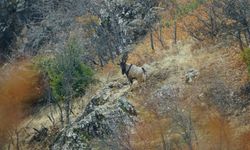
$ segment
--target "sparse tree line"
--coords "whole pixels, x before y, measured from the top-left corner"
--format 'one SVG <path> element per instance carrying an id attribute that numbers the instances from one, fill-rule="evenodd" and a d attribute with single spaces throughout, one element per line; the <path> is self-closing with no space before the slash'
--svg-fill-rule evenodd
<path id="1" fill-rule="evenodd" d="M 185 3 L 186 4 L 181 4 L 179 1 L 175 0 L 158 0 L 158 14 L 156 18 L 155 19 L 156 24 L 150 27 L 150 45 L 152 50 L 155 50 L 155 46 L 154 39 L 158 40 L 163 48 L 166 48 L 167 45 L 164 43 L 163 34 L 163 29 L 166 28 L 173 28 L 172 38 L 173 42 L 173 44 L 177 44 L 178 39 L 177 35 L 177 31 L 179 30 L 177 26 L 177 22 L 183 17 L 189 14 L 203 4 L 207 2 L 207 0 L 197 0 Z M 163 12 L 164 13 L 163 17 L 159 14 Z"/>
<path id="2" fill-rule="evenodd" d="M 38 49 L 47 49 L 46 45 L 53 45 L 50 49 L 54 48 L 56 52 L 52 58 L 38 58 L 38 65 L 44 71 L 48 84 L 48 95 L 57 105 L 61 114 L 61 122 L 62 126 L 71 124 L 70 117 L 72 109 L 71 102 L 74 98 L 84 95 L 85 89 L 93 81 L 93 71 L 86 64 L 94 63 L 103 66 L 108 60 L 112 60 L 124 50 L 128 44 L 135 42 L 139 37 L 129 37 L 127 31 L 120 25 L 121 19 L 134 20 L 133 12 L 130 7 L 134 5 L 133 1 L 125 7 L 121 8 L 121 6 L 111 1 L 106 2 L 97 0 L 85 1 L 76 0 L 74 1 L 47 0 L 43 1 L 32 1 L 29 8 L 32 14 L 25 16 L 28 42 L 24 51 L 32 55 L 38 55 Z M 249 0 L 242 0 L 238 1 L 234 0 L 215 0 L 205 3 L 205 1 L 199 0 L 187 6 L 181 6 L 175 1 L 168 1 L 164 0 L 164 7 L 173 9 L 173 22 L 167 22 L 163 25 L 168 26 L 174 25 L 174 43 L 177 43 L 177 18 L 197 8 L 200 4 L 204 4 L 205 16 L 194 15 L 200 24 L 199 28 L 191 24 L 185 26 L 190 35 L 199 41 L 209 38 L 214 39 L 229 36 L 238 40 L 241 50 L 249 46 L 250 40 L 250 4 Z M 181 132 L 180 136 L 189 147 L 189 149 L 193 149 L 192 143 L 195 138 L 195 134 L 191 120 L 191 115 L 187 112 L 182 112 L 176 105 L 172 104 L 174 106 L 169 110 L 168 115 L 172 117 L 173 123 Z M 159 29 L 159 41 L 164 48 L 161 29 L 163 28 L 162 22 L 157 29 L 153 29 L 153 22 L 160 20 L 156 16 L 145 13 L 142 13 L 142 17 L 146 19 L 145 29 L 139 30 L 135 30 L 135 34 L 145 35 L 150 30 L 151 49 L 154 49 L 153 36 L 153 31 Z M 146 6 L 145 10 L 152 10 L 151 8 L 157 5 L 157 1 L 146 0 L 142 1 L 138 0 L 141 4 Z M 163 136 L 162 140 L 164 149 L 175 147 L 179 147 L 178 143 L 167 143 Z M 85 15 L 89 20 L 84 20 L 84 24 L 79 24 L 75 23 L 75 17 Z M 83 31 L 76 31 L 77 38 L 70 39 L 70 33 L 76 27 L 81 27 Z M 53 123 L 53 116 L 48 116 Z M 141 22 L 134 22 L 135 24 Z"/>
<path id="3" fill-rule="evenodd" d="M 191 36 L 199 41 L 204 41 L 208 39 L 212 39 L 214 41 L 224 42 L 228 41 L 235 41 L 238 45 L 242 52 L 243 59 L 247 65 L 248 72 L 250 72 L 250 0 L 212 0 L 204 4 L 204 7 L 200 13 L 201 14 L 192 14 L 197 20 L 198 25 L 196 24 L 186 24 L 186 29 Z"/>
<path id="4" fill-rule="evenodd" d="M 111 1 L 82 1 L 78 0 L 70 1 L 60 1 L 56 0 L 50 1 L 35 1 L 29 0 L 25 2 L 25 8 L 22 13 L 18 13 L 19 18 L 24 24 L 26 30 L 24 30 L 25 37 L 21 37 L 22 46 L 13 44 L 9 46 L 19 48 L 19 53 L 27 53 L 30 55 L 35 55 L 47 49 L 62 49 L 66 40 L 69 38 L 69 32 L 76 28 L 80 28 L 91 33 L 87 36 L 83 35 L 82 31 L 78 32 L 79 39 L 86 50 L 85 56 L 83 56 L 87 62 L 93 61 L 102 66 L 110 59 L 114 60 L 115 56 L 120 54 L 124 50 L 127 45 L 132 43 L 137 39 L 136 34 L 141 35 L 145 34 L 148 29 L 150 31 L 151 47 L 154 50 L 153 35 L 153 31 L 160 30 L 157 37 L 163 47 L 164 45 L 161 29 L 165 26 L 169 27 L 173 25 L 174 30 L 173 37 L 174 44 L 177 40 L 177 22 L 179 18 L 197 8 L 200 4 L 204 4 L 202 15 L 193 14 L 200 25 L 190 24 L 186 24 L 186 29 L 192 37 L 200 41 L 210 38 L 212 39 L 228 37 L 230 36 L 238 40 L 241 50 L 248 46 L 250 42 L 249 16 L 249 0 L 243 0 L 238 1 L 232 0 L 225 0 L 221 1 L 217 0 L 210 1 L 202 0 L 191 2 L 186 5 L 180 5 L 177 1 L 173 0 L 168 1 L 164 0 L 150 1 L 129 1 L 124 5 Z M 156 15 L 152 15 L 142 12 L 140 16 L 146 20 L 141 30 L 135 29 L 133 33 L 129 33 L 134 24 L 141 25 L 138 20 L 133 22 L 137 14 L 133 9 L 138 9 L 138 11 L 153 11 L 152 7 L 159 5 L 169 10 L 171 18 L 167 18 L 166 22 L 161 22 Z M 76 16 L 94 17 L 88 23 L 78 24 L 74 21 Z M 159 21 L 159 26 L 153 28 L 152 22 Z M 140 10 L 140 7 L 133 7 L 138 4 L 143 5 L 144 10 Z M 131 27 L 129 21 L 123 25 L 121 22 L 128 20 L 132 21 Z M 16 39 L 20 40 L 18 33 L 16 33 Z M 98 62 L 94 59 L 97 55 Z M 129 26 L 129 28 L 125 28 L 124 25 Z"/>
<path id="5" fill-rule="evenodd" d="M 98 2 L 94 1 L 88 3 L 93 6 L 88 10 L 89 14 L 90 14 L 99 18 L 99 21 L 93 22 L 83 29 L 88 31 L 91 30 L 93 34 L 90 38 L 92 46 L 98 58 L 98 64 L 102 66 L 111 59 L 113 62 L 115 57 L 121 54 L 122 52 L 127 51 L 126 47 L 130 44 L 134 43 L 140 38 L 146 35 L 147 31 L 150 30 L 151 26 L 155 21 L 156 15 L 155 13 L 151 12 L 153 7 L 157 5 L 157 1 L 142 1 L 138 0 L 134 1 L 126 1 L 122 2 L 122 3 L 108 0 L 103 3 L 99 4 Z"/>
<path id="6" fill-rule="evenodd" d="M 230 38 L 237 39 L 240 47 L 243 51 L 244 48 L 249 46 L 250 36 L 250 31 L 249 33 L 250 27 L 249 25 L 250 21 L 250 2 L 247 0 L 242 0 L 238 1 L 234 0 L 224 0 L 220 1 L 218 0 L 208 1 L 204 6 L 203 11 L 200 15 L 198 14 L 193 14 L 196 18 L 199 24 L 198 26 L 194 24 L 190 24 L 186 25 L 187 30 L 190 34 L 192 36 L 199 41 L 202 41 L 209 38 L 212 39 L 219 39 Z"/>
<path id="7" fill-rule="evenodd" d="M 66 0 L 62 1 L 58 0 L 40 0 L 36 1 L 32 0 L 23 0 L 23 10 L 18 13 L 15 9 L 14 13 L 20 21 L 20 28 L 18 31 L 14 31 L 13 36 L 14 35 L 6 47 L 10 53 L 11 56 L 28 55 L 32 56 L 49 51 L 59 51 L 63 48 L 71 33 L 77 34 L 78 38 L 82 46 L 86 49 L 84 57 L 87 63 L 92 63 L 93 59 L 97 63 L 102 66 L 111 59 L 114 60 L 114 57 L 124 51 L 126 46 L 135 42 L 140 38 L 144 36 L 151 26 L 154 21 L 154 14 L 150 11 L 152 7 L 157 6 L 157 1 L 143 1 L 139 0 L 119 2 L 107 0 L 95 0 L 91 1 L 83 0 Z M 76 21 L 77 17 L 83 17 L 95 18 L 94 20 L 90 19 L 89 23 L 80 23 Z M 88 35 L 86 35 L 85 31 L 92 32 Z M 97 55 L 98 61 L 95 60 Z M 18 1 L 16 5 L 20 5 Z"/>
<path id="8" fill-rule="evenodd" d="M 163 47 L 164 43 L 162 37 L 162 27 L 173 28 L 173 43 L 177 44 L 176 43 L 178 39 L 177 34 L 178 27 L 177 26 L 177 22 L 184 16 L 188 14 L 196 19 L 192 22 L 188 21 L 184 21 L 185 30 L 195 39 L 200 42 L 209 39 L 222 41 L 226 39 L 233 39 L 239 43 L 239 47 L 243 50 L 249 46 L 250 42 L 250 36 L 249 32 L 250 28 L 249 24 L 250 22 L 250 2 L 247 0 L 242 0 L 238 1 L 234 0 L 214 0 L 210 1 L 206 0 L 197 0 L 183 4 L 182 4 L 175 0 L 163 1 L 165 0 L 160 0 L 159 3 L 161 7 L 165 8 L 169 14 L 167 18 L 161 18 L 158 22 L 158 26 L 155 26 L 151 31 L 158 32 L 157 36 L 150 35 L 151 41 L 151 48 L 154 49 L 153 37 L 156 37 L 160 42 Z M 193 13 L 198 7 L 199 9 Z"/>

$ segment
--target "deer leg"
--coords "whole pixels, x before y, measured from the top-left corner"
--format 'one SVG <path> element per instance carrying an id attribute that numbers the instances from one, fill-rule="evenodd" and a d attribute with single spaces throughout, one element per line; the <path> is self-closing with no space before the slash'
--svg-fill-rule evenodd
<path id="1" fill-rule="evenodd" d="M 128 78 L 129 81 L 132 86 L 133 83 L 133 79 L 132 78 Z"/>

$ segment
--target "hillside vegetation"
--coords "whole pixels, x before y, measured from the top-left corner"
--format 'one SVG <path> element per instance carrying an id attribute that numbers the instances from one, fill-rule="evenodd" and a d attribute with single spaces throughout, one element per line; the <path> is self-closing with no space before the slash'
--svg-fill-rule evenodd
<path id="1" fill-rule="evenodd" d="M 250 11 L 250 4 L 248 0 L 236 1 L 230 0 L 214 1 L 198 0 L 161 0 L 153 1 L 129 0 L 113 1 L 109 0 L 77 1 L 58 3 L 54 0 L 49 3 L 58 8 L 53 11 L 48 7 L 41 9 L 40 20 L 28 20 L 28 24 L 22 23 L 22 30 L 27 30 L 24 35 L 18 35 L 11 45 L 7 46 L 0 43 L 1 46 L 5 46 L 3 55 L 5 59 L 0 71 L 0 149 L 51 149 L 58 150 L 93 149 L 176 150 L 186 149 L 191 150 L 250 150 L 250 113 L 249 77 L 250 53 L 249 49 L 250 37 Z M 126 76 L 122 74 L 119 63 L 128 51 L 128 63 L 142 67 L 146 70 L 146 81 L 136 80 L 131 84 Z M 43 27 L 45 39 L 40 39 L 42 35 L 35 35 L 29 36 L 28 41 L 17 44 L 20 39 L 25 40 L 33 29 Z M 53 17 L 59 18 L 65 13 L 61 23 L 53 24 Z M 41 41 L 35 47 L 33 38 Z M 25 49 L 18 52 L 20 45 Z M 38 1 L 33 7 L 40 6 Z M 43 6 L 49 6 L 45 2 Z"/>

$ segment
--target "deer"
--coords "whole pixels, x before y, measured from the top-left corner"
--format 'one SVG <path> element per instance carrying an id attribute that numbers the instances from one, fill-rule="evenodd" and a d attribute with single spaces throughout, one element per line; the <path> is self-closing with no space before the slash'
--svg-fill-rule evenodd
<path id="1" fill-rule="evenodd" d="M 119 63 L 122 73 L 123 76 L 125 74 L 131 85 L 133 84 L 133 80 L 137 80 L 138 82 L 142 82 L 146 81 L 146 72 L 145 68 L 137 66 L 137 65 L 127 63 L 128 56 L 128 52 L 125 52 L 122 56 Z"/>

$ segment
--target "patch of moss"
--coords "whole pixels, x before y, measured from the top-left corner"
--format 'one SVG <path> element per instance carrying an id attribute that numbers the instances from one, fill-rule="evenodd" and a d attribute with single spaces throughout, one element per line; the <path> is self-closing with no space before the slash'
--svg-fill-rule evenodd
<path id="1" fill-rule="evenodd" d="M 78 134 L 82 142 L 86 142 L 90 141 L 93 137 L 89 134 L 87 133 L 89 132 L 78 129 L 73 129 L 73 132 L 77 134 L 77 136 Z"/>
<path id="2" fill-rule="evenodd" d="M 245 61 L 247 65 L 247 69 L 250 76 L 250 48 L 245 48 L 242 53 L 243 60 Z"/>

